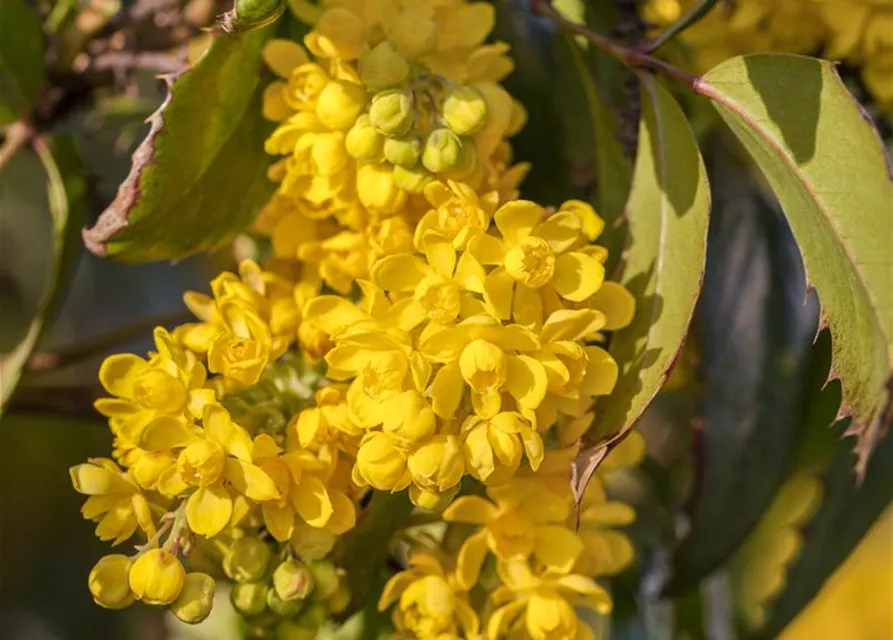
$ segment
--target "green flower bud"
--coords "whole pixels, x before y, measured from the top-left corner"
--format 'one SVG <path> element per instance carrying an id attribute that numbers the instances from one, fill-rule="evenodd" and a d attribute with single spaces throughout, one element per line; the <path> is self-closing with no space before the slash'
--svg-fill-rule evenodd
<path id="1" fill-rule="evenodd" d="M 282 600 L 288 602 L 294 600 L 303 600 L 311 593 L 314 587 L 313 579 L 307 567 L 301 563 L 290 560 L 280 564 L 274 571 L 272 579 L 275 591 Z"/>
<path id="2" fill-rule="evenodd" d="M 434 180 L 434 176 L 420 164 L 409 169 L 395 165 L 393 172 L 394 183 L 399 188 L 412 193 L 421 193 L 425 186 Z"/>
<path id="3" fill-rule="evenodd" d="M 452 89 L 447 93 L 442 106 L 442 114 L 445 121 L 451 130 L 458 135 L 466 135 L 476 132 L 484 125 L 487 115 L 487 106 L 483 95 L 474 87 L 467 85 L 463 85 Z"/>
<path id="4" fill-rule="evenodd" d="M 384 40 L 370 51 L 365 52 L 358 60 L 358 72 L 363 83 L 369 90 L 378 91 L 403 84 L 409 73 L 409 66 L 404 57 L 393 48 L 389 41 Z"/>
<path id="5" fill-rule="evenodd" d="M 334 564 L 328 561 L 313 562 L 309 564 L 308 568 L 316 586 L 316 594 L 321 599 L 326 599 L 332 596 L 336 592 L 340 585 L 340 571 L 336 568 Z"/>
<path id="6" fill-rule="evenodd" d="M 319 627 L 312 628 L 304 626 L 293 620 L 284 620 L 277 626 L 276 633 L 277 640 L 314 640 L 319 634 Z"/>
<path id="7" fill-rule="evenodd" d="M 456 165 L 452 168 L 441 173 L 445 177 L 454 180 L 461 180 L 465 178 L 475 170 L 477 163 L 477 148 L 472 138 L 463 138 L 461 141 L 461 150 Z"/>
<path id="8" fill-rule="evenodd" d="M 318 629 L 326 620 L 328 616 L 326 609 L 318 601 L 310 604 L 302 611 L 296 621 L 300 626 Z"/>
<path id="9" fill-rule="evenodd" d="M 371 124 L 369 116 L 364 114 L 359 117 L 354 125 L 348 132 L 345 139 L 346 151 L 354 158 L 360 160 L 375 160 L 381 156 L 385 139 Z"/>
<path id="10" fill-rule="evenodd" d="M 437 173 L 451 169 L 457 165 L 461 151 L 462 144 L 458 136 L 448 129 L 442 128 L 434 130 L 427 138 L 422 155 L 422 162 L 425 168 L 433 173 Z"/>
<path id="11" fill-rule="evenodd" d="M 266 597 L 268 589 L 268 585 L 258 582 L 244 582 L 233 585 L 231 593 L 231 601 L 235 609 L 245 616 L 255 616 L 260 614 L 266 610 Z"/>
<path id="12" fill-rule="evenodd" d="M 422 145 L 421 139 L 417 136 L 411 134 L 400 138 L 390 138 L 385 140 L 383 148 L 385 158 L 395 166 L 409 169 L 417 165 L 421 155 Z"/>
<path id="13" fill-rule="evenodd" d="M 331 597 L 325 603 L 328 611 L 333 614 L 338 614 L 346 610 L 351 600 L 351 594 L 349 589 L 345 585 L 341 585 Z"/>
<path id="14" fill-rule="evenodd" d="M 228 554 L 224 557 L 223 568 L 228 577 L 237 582 L 250 582 L 260 580 L 267 573 L 272 554 L 268 545 L 256 537 L 245 537 L 234 542 Z"/>
<path id="15" fill-rule="evenodd" d="M 371 123 L 379 132 L 388 137 L 401 137 L 407 134 L 413 125 L 413 101 L 409 92 L 398 90 L 388 90 L 380 93 L 373 97 L 369 113 Z"/>
<path id="16" fill-rule="evenodd" d="M 266 599 L 266 604 L 269 609 L 280 616 L 290 618 L 296 615 L 301 611 L 303 604 L 303 600 L 284 601 L 278 594 L 275 588 L 271 588 L 267 590 Z"/>
<path id="17" fill-rule="evenodd" d="M 216 586 L 214 580 L 209 575 L 202 573 L 188 573 L 183 589 L 177 599 L 170 605 L 170 609 L 174 615 L 182 621 L 189 624 L 197 624 L 206 619 L 212 610 Z"/>

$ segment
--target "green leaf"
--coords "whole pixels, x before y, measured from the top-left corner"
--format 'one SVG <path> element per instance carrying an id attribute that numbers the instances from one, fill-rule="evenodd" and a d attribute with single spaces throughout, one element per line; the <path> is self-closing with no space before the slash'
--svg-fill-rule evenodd
<path id="1" fill-rule="evenodd" d="M 676 594 L 692 588 L 714 571 L 742 545 L 770 504 L 788 473 L 802 419 L 801 404 L 803 377 L 815 329 L 815 307 L 804 305 L 806 289 L 796 245 L 781 216 L 747 178 L 747 172 L 728 147 L 715 143 L 708 158 L 708 172 L 715 195 L 708 239 L 708 260 L 698 313 L 699 371 L 703 383 L 696 469 L 698 476 L 691 501 L 691 526 L 674 554 L 672 580 L 665 591 Z"/>
<path id="2" fill-rule="evenodd" d="M 821 305 L 821 325 L 830 327 L 833 343 L 831 378 L 840 378 L 844 395 L 840 416 L 853 416 L 851 431 L 858 436 L 857 469 L 862 476 L 881 429 L 882 415 L 890 400 L 888 386 L 891 379 L 890 342 L 893 337 L 893 254 L 890 250 L 893 227 L 890 205 L 893 200 L 893 185 L 882 142 L 838 77 L 832 62 L 784 54 L 756 54 L 729 59 L 704 75 L 694 89 L 712 100 L 716 109 L 756 161 L 782 205 L 803 256 L 809 284 L 817 290 Z"/>
<path id="3" fill-rule="evenodd" d="M 120 187 L 117 196 L 92 228 L 84 231 L 84 242 L 93 253 L 132 262 L 178 259 L 216 247 L 244 229 L 271 195 L 274 185 L 266 178 L 269 159 L 262 146 L 272 127 L 261 115 L 262 94 L 265 83 L 261 53 L 265 42 L 275 33 L 274 25 L 253 31 L 218 36 L 197 64 L 170 82 L 168 99 L 150 119 L 151 130 L 134 154 L 131 171 Z"/>
<path id="4" fill-rule="evenodd" d="M 39 14 L 24 0 L 1 0 L 0 5 L 0 126 L 4 126 L 22 118 L 31 110 L 43 85 L 45 74 L 45 63 L 43 55 L 43 36 Z"/>
<path id="5" fill-rule="evenodd" d="M 642 75 L 643 111 L 632 190 L 627 208 L 629 220 L 630 236 L 622 281 L 637 300 L 636 314 L 631 325 L 614 336 L 610 351 L 621 367 L 619 381 L 612 394 L 599 401 L 596 411 L 596 421 L 588 436 L 591 445 L 583 449 L 574 466 L 574 489 L 578 500 L 598 465 L 611 448 L 630 431 L 665 381 L 684 341 L 700 290 L 704 271 L 710 199 L 705 167 L 690 127 L 682 111 L 669 92 L 650 75 Z"/>
<path id="6" fill-rule="evenodd" d="M 23 369 L 60 305 L 64 300 L 68 280 L 72 274 L 81 248 L 78 235 L 83 222 L 86 190 L 86 180 L 72 136 L 58 134 L 47 142 L 40 138 L 35 140 L 34 146 L 46 170 L 50 211 L 53 221 L 53 262 L 48 281 L 35 318 L 31 322 L 27 333 L 11 352 L 0 356 L 0 414 L 11 397 L 23 373 Z"/>

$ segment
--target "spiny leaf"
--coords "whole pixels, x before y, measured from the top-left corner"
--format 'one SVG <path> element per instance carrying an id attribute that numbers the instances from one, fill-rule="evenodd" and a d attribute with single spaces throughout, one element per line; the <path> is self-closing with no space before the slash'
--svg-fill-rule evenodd
<path id="1" fill-rule="evenodd" d="M 815 329 L 815 307 L 804 305 L 806 291 L 797 249 L 780 213 L 770 206 L 747 178 L 747 171 L 726 146 L 713 143 L 708 159 L 708 172 L 715 194 L 708 244 L 707 268 L 699 308 L 698 334 L 701 358 L 699 369 L 703 384 L 699 478 L 692 500 L 692 524 L 674 555 L 672 583 L 665 590 L 677 594 L 695 586 L 735 552 L 764 514 L 788 472 L 801 420 L 800 402 L 803 373 Z"/>
<path id="2" fill-rule="evenodd" d="M 652 76 L 642 75 L 643 111 L 632 190 L 627 208 L 630 233 L 622 281 L 637 299 L 636 315 L 631 325 L 614 336 L 610 350 L 621 368 L 619 380 L 612 394 L 602 399 L 596 407 L 596 421 L 589 434 L 589 446 L 584 448 L 574 465 L 574 491 L 578 501 L 595 470 L 610 449 L 630 431 L 665 381 L 685 338 L 699 292 L 704 269 L 710 200 L 706 171 L 690 127 L 682 111 L 671 95 Z"/>
<path id="3" fill-rule="evenodd" d="M 1 0 L 0 5 L 0 126 L 5 126 L 19 119 L 33 107 L 43 84 L 45 76 L 45 64 L 43 54 L 43 37 L 39 15 L 25 0 Z"/>
<path id="4" fill-rule="evenodd" d="M 842 83 L 832 63 L 812 58 L 782 54 L 757 54 L 729 59 L 705 74 L 694 89 L 709 99 L 755 160 L 780 200 L 802 254 L 809 284 L 817 290 L 822 308 L 822 326 L 829 326 L 833 339 L 832 378 L 840 378 L 844 395 L 840 417 L 853 416 L 851 431 L 857 435 L 857 472 L 864 477 L 867 461 L 880 434 L 885 408 L 889 411 L 891 370 L 890 349 L 893 338 L 893 252 L 889 249 L 893 238 L 893 185 L 884 149 L 875 131 Z"/>
<path id="5" fill-rule="evenodd" d="M 45 143 L 43 139 L 36 139 L 34 146 L 46 170 L 50 211 L 53 222 L 53 262 L 48 281 L 36 315 L 24 337 L 10 353 L 0 355 L 0 414 L 12 395 L 21 377 L 24 367 L 67 292 L 67 283 L 81 249 L 78 234 L 83 223 L 86 187 L 86 181 L 72 136 L 59 134 Z"/>
<path id="6" fill-rule="evenodd" d="M 274 186 L 267 178 L 268 159 L 262 146 L 271 127 L 260 114 L 264 79 L 261 50 L 276 28 L 270 25 L 251 32 L 218 36 L 195 66 L 170 81 L 170 93 L 161 108 L 150 118 L 151 130 L 134 154 L 131 172 L 120 187 L 116 198 L 91 229 L 84 231 L 84 240 L 91 252 L 131 262 L 177 259 L 218 246 L 242 230 L 270 196 Z"/>

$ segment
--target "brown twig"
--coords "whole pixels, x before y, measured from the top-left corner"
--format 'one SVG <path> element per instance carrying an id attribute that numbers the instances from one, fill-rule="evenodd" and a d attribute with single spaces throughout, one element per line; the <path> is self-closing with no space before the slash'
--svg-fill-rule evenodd
<path id="1" fill-rule="evenodd" d="M 31 125 L 24 121 L 16 121 L 6 128 L 3 141 L 0 145 L 0 171 L 9 162 L 20 149 L 28 145 L 33 139 L 35 135 L 35 131 Z"/>
<path id="2" fill-rule="evenodd" d="M 634 69 L 647 69 L 660 72 L 684 84 L 694 91 L 699 91 L 699 78 L 643 51 L 622 45 L 607 37 L 584 26 L 565 19 L 551 4 L 548 0 L 530 0 L 530 7 L 536 13 L 548 19 L 564 30 L 574 34 L 582 36 L 590 42 L 623 64 Z"/>

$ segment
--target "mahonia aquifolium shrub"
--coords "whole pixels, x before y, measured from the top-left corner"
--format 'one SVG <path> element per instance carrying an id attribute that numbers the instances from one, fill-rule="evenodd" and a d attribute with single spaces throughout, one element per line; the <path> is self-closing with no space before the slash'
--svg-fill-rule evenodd
<path id="1" fill-rule="evenodd" d="M 821 54 L 831 59 L 842 60 L 859 67 L 866 87 L 887 110 L 893 109 L 893 0 L 737 0 L 732 7 L 719 6 L 680 36 L 688 52 L 684 57 L 695 70 L 703 72 L 731 56 L 760 51 L 775 51 L 808 55 Z M 669 25 L 695 4 L 695 0 L 649 0 L 644 4 L 643 17 L 650 23 L 657 26 Z"/>
<path id="2" fill-rule="evenodd" d="M 611 599 L 594 578 L 616 574 L 633 560 L 630 541 L 614 529 L 635 519 L 629 506 L 608 500 L 599 477 L 588 485 L 577 526 L 568 474 L 581 435 L 591 425 L 593 399 L 612 392 L 619 367 L 600 345 L 605 333 L 628 325 L 634 315 L 634 299 L 621 285 L 605 280 L 606 251 L 596 243 L 604 224 L 589 204 L 569 200 L 554 211 L 516 197 L 526 166 L 512 164 L 508 138 L 523 126 L 526 111 L 498 83 L 514 68 L 505 43 L 482 44 L 495 22 L 492 5 L 454 0 L 355 2 L 328 3 L 304 41 L 270 40 L 263 56 L 277 79 L 265 89 L 263 114 L 279 124 L 266 142 L 278 191 L 258 219 L 257 230 L 271 239 L 273 256 L 264 267 L 248 259 L 211 282 L 211 295 L 189 292 L 184 300 L 198 321 L 155 333 L 155 350 L 146 358 L 125 354 L 108 357 L 98 375 L 109 396 L 95 403 L 115 434 L 113 455 L 71 468 L 73 487 L 88 496 L 82 514 L 97 523 L 96 536 L 117 546 L 138 536 L 136 553 L 107 555 L 90 571 L 89 587 L 98 605 L 119 610 L 137 601 L 165 607 L 186 623 L 200 622 L 211 612 L 217 579 L 230 580 L 232 603 L 255 636 L 312 637 L 327 618 L 344 612 L 351 602 L 350 566 L 337 566 L 335 550 L 363 516 L 371 494 L 405 492 L 417 509 L 442 523 L 421 535 L 403 535 L 409 568 L 389 579 L 379 600 L 402 636 L 424 638 L 570 638 L 590 635 L 574 607 L 609 612 Z M 615 451 L 599 473 L 638 462 L 643 442 L 633 436 Z"/>

